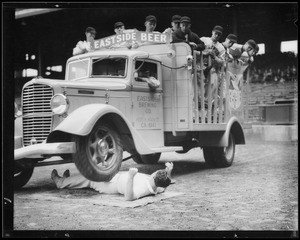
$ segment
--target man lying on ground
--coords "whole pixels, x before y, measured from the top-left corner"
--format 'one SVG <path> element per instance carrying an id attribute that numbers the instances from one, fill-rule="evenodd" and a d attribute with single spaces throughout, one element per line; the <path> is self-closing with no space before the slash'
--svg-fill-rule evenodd
<path id="1" fill-rule="evenodd" d="M 56 187 L 61 189 L 64 188 L 72 189 L 89 188 L 95 189 L 97 191 L 104 194 L 120 194 L 124 195 L 126 201 L 130 201 L 138 199 L 149 195 L 153 195 L 161 193 L 172 183 L 175 183 L 171 179 L 171 174 L 173 167 L 173 163 L 167 162 L 165 169 L 158 170 L 151 174 L 138 173 L 138 168 L 130 168 L 129 171 L 121 171 L 114 176 L 109 182 L 96 182 L 88 180 L 79 173 L 75 175 L 70 176 L 69 170 L 66 170 L 63 175 L 63 177 L 60 177 L 56 169 L 52 170 L 51 177 L 56 185 Z"/>

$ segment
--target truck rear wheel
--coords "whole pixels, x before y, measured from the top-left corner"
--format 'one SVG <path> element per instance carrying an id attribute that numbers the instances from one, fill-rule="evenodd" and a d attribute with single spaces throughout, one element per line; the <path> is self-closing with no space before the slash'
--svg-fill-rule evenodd
<path id="1" fill-rule="evenodd" d="M 30 179 L 33 173 L 34 167 L 26 168 L 23 167 L 16 163 L 15 162 L 14 171 L 14 189 L 19 189 L 23 187 L 23 186 L 27 184 L 27 183 Z"/>
<path id="2" fill-rule="evenodd" d="M 123 151 L 120 138 L 111 125 L 105 122 L 98 122 L 94 127 L 92 131 L 86 136 L 74 136 L 76 145 L 77 152 L 73 156 L 74 161 L 76 166 L 80 172 L 83 176 L 90 180 L 99 182 L 102 181 L 108 181 L 112 179 L 115 174 L 119 171 L 122 161 Z"/>
<path id="3" fill-rule="evenodd" d="M 135 162 L 139 164 L 141 163 L 148 164 L 155 164 L 159 161 L 161 154 L 161 153 L 150 154 L 144 155 L 139 155 L 137 152 L 136 155 L 132 157 Z"/>
<path id="4" fill-rule="evenodd" d="M 230 132 L 229 139 L 229 143 L 227 147 L 205 147 L 203 148 L 203 152 L 206 164 L 210 166 L 211 167 L 217 167 L 222 168 L 231 166 L 233 162 L 235 153 L 235 142 L 234 137 Z"/>

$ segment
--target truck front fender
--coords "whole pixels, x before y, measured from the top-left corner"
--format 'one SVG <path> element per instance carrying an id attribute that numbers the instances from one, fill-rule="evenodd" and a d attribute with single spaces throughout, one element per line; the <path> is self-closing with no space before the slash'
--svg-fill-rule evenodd
<path id="1" fill-rule="evenodd" d="M 142 154 L 150 154 L 156 152 L 150 149 L 140 135 L 132 126 L 128 119 L 124 115 L 123 113 L 116 108 L 110 105 L 104 104 L 89 104 L 81 107 L 75 110 L 50 133 L 47 139 L 53 141 L 53 137 L 60 134 L 61 132 L 73 135 L 84 136 L 88 135 L 98 120 L 103 118 L 108 120 L 116 126 L 117 130 L 121 134 L 131 134 L 137 151 Z M 122 127 L 117 125 L 122 124 Z"/>

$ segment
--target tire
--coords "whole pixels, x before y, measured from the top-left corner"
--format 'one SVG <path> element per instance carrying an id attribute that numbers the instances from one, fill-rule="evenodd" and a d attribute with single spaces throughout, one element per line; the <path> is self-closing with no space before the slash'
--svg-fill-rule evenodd
<path id="1" fill-rule="evenodd" d="M 19 164 L 15 163 L 14 172 L 14 189 L 19 189 L 23 187 L 23 186 L 27 184 L 27 183 L 30 179 L 33 173 L 34 167 L 26 168 L 21 167 Z"/>
<path id="2" fill-rule="evenodd" d="M 150 154 L 146 155 L 141 155 L 137 153 L 136 154 L 136 155 L 132 157 L 135 162 L 139 164 L 155 164 L 159 161 L 161 154 L 161 153 Z"/>
<path id="3" fill-rule="evenodd" d="M 213 147 L 203 147 L 203 153 L 206 165 L 209 167 L 216 168 L 217 166 L 216 161 L 215 163 L 215 158 L 214 154 L 215 148 Z"/>
<path id="4" fill-rule="evenodd" d="M 76 166 L 81 174 L 88 179 L 94 181 L 98 182 L 103 181 L 108 181 L 112 179 L 119 170 L 122 162 L 123 154 L 123 149 L 121 143 L 120 137 L 116 132 L 111 125 L 106 122 L 98 122 L 87 136 L 74 136 L 76 145 L 77 152 L 73 155 L 73 159 Z"/>
<path id="5" fill-rule="evenodd" d="M 206 164 L 211 167 L 222 168 L 231 166 L 233 162 L 235 153 L 235 141 L 234 137 L 230 132 L 229 139 L 229 143 L 227 147 L 205 147 L 203 148 L 203 152 Z"/>

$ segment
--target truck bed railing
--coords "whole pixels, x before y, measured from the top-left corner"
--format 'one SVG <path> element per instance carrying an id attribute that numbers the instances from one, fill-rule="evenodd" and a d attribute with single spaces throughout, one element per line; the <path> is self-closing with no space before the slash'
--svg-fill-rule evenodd
<path id="1" fill-rule="evenodd" d="M 219 67 L 218 71 L 209 71 L 206 78 L 204 74 L 205 67 L 203 59 L 203 53 L 198 51 L 193 52 L 194 63 L 195 63 L 193 71 L 193 85 L 194 89 L 193 96 L 193 107 L 194 105 L 193 114 L 193 124 L 214 124 L 227 123 L 230 117 L 231 113 L 229 106 L 229 97 L 230 76 L 228 72 L 228 61 L 225 66 Z M 248 106 L 247 100 L 243 107 L 243 115 L 245 112 L 245 117 L 248 116 L 246 107 Z M 207 56 L 208 58 L 208 67 L 212 64 L 211 56 Z M 248 70 L 247 77 L 247 83 L 248 85 L 249 74 Z"/>
<path id="2" fill-rule="evenodd" d="M 196 124 L 203 123 L 201 124 L 210 123 L 223 123 L 227 120 L 226 109 L 226 103 L 225 105 L 226 97 L 226 89 L 228 89 L 227 84 L 225 77 L 225 69 L 223 66 L 218 74 L 218 78 L 212 80 L 211 73 L 207 74 L 207 78 L 205 78 L 204 73 L 205 66 L 203 60 L 203 53 L 201 52 L 194 51 L 193 56 L 197 61 L 193 74 L 194 98 L 194 123 Z M 210 66 L 212 61 L 210 56 L 208 56 L 208 66 Z"/>

